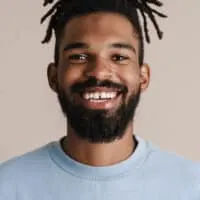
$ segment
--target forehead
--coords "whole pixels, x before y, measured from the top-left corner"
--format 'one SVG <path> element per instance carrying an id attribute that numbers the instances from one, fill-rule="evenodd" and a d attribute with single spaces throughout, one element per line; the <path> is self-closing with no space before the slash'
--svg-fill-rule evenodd
<path id="1" fill-rule="evenodd" d="M 124 16 L 116 13 L 106 13 L 100 12 L 102 13 L 94 13 L 82 16 L 75 17 L 70 20 L 65 26 L 64 30 L 63 39 L 62 39 L 64 43 L 77 42 L 85 42 L 90 44 L 94 44 L 97 43 L 102 44 L 108 42 L 120 42 L 120 40 L 126 42 L 132 43 L 133 45 L 137 47 L 138 45 L 138 38 L 136 33 L 134 30 L 133 26 L 129 20 Z"/>

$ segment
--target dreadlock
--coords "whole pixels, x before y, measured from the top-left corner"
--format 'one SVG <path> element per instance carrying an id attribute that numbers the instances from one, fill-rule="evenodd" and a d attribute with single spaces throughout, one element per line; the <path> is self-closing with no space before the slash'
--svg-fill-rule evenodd
<path id="1" fill-rule="evenodd" d="M 164 4 L 158 0 L 103 0 L 99 1 L 91 0 L 58 0 L 52 7 L 41 19 L 42 24 L 47 18 L 51 16 L 49 24 L 46 33 L 46 35 L 42 43 L 48 43 L 51 39 L 53 32 L 54 32 L 56 37 L 55 58 L 55 62 L 58 63 L 58 56 L 59 40 L 65 25 L 67 21 L 68 21 L 73 17 L 88 14 L 93 12 L 102 11 L 107 11 L 112 12 L 119 13 L 126 16 L 130 20 L 134 27 L 139 37 L 140 45 L 140 55 L 139 60 L 141 65 L 143 63 L 144 53 L 144 46 L 142 30 L 137 10 L 141 15 L 143 19 L 144 32 L 146 41 L 150 44 L 150 39 L 147 20 L 148 16 L 155 28 L 159 39 L 162 39 L 163 33 L 160 29 L 157 23 L 155 16 L 156 15 L 163 18 L 168 16 L 163 14 L 152 8 L 149 4 L 160 7 Z M 44 0 L 44 7 L 54 2 L 54 0 Z"/>

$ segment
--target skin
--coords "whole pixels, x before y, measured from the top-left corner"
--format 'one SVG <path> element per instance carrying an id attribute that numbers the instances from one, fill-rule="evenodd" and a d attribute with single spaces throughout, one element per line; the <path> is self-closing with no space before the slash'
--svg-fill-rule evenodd
<path id="1" fill-rule="evenodd" d="M 140 87 L 142 92 L 149 86 L 150 70 L 147 64 L 139 65 L 139 44 L 137 36 L 130 22 L 123 16 L 119 14 L 109 13 L 101 13 L 95 13 L 83 16 L 73 18 L 66 24 L 60 46 L 59 53 L 59 61 L 57 67 L 54 63 L 50 63 L 48 67 L 48 78 L 51 89 L 55 92 L 57 92 L 57 87 L 65 88 L 69 92 L 68 88 L 76 82 L 84 81 L 88 79 L 88 77 L 95 77 L 100 80 L 108 79 L 114 82 L 123 84 L 128 87 L 128 92 L 126 96 L 118 99 L 112 104 L 109 105 L 105 104 L 105 108 L 110 112 L 117 109 L 123 99 L 126 103 L 132 93 L 136 93 Z M 133 152 L 136 147 L 136 142 L 132 138 L 134 127 L 133 119 L 127 127 L 123 138 L 110 143 L 98 143 L 92 144 L 78 137 L 70 125 L 67 126 L 67 136 L 63 143 L 63 148 L 66 154 L 79 162 L 94 166 L 105 166 L 115 164 L 127 159 Z M 68 44 L 79 42 L 86 44 L 87 48 L 80 47 L 80 48 L 66 50 L 65 48 Z M 87 60 L 84 56 L 74 59 L 68 59 L 75 54 L 85 54 L 91 56 Z M 113 47 L 114 43 L 121 43 L 130 45 L 132 49 L 124 47 Z M 128 57 L 128 59 L 121 57 L 120 56 Z"/>

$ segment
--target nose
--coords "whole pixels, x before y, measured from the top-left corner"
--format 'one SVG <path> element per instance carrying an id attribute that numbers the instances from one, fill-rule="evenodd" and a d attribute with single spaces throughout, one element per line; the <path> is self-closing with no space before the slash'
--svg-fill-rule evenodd
<path id="1" fill-rule="evenodd" d="M 84 72 L 84 74 L 87 78 L 91 77 L 95 77 L 97 79 L 101 80 L 111 78 L 113 74 L 113 71 L 111 65 L 107 62 L 106 61 L 104 58 L 95 58 L 95 59 L 88 63 Z"/>

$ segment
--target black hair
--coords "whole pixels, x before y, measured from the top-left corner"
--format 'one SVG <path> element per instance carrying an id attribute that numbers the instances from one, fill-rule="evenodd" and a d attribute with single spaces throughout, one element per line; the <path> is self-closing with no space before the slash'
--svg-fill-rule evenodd
<path id="1" fill-rule="evenodd" d="M 59 56 L 59 50 L 60 40 L 64 28 L 66 23 L 72 18 L 76 16 L 86 15 L 90 13 L 97 12 L 103 12 L 101 11 L 109 12 L 118 13 L 124 16 L 129 19 L 133 26 L 139 38 L 140 48 L 139 60 L 140 66 L 143 62 L 144 56 L 144 45 L 142 27 L 139 18 L 138 10 L 143 19 L 144 32 L 145 36 L 147 42 L 150 43 L 150 38 L 148 29 L 147 16 L 149 17 L 153 24 L 156 30 L 159 39 L 162 39 L 163 33 L 160 29 L 154 16 L 157 15 L 160 17 L 168 17 L 149 6 L 149 4 L 160 7 L 164 4 L 158 0 L 58 0 L 48 12 L 42 17 L 41 22 L 42 23 L 49 17 L 51 16 L 49 24 L 46 33 L 46 35 L 42 43 L 48 43 L 51 39 L 54 30 L 56 39 L 54 59 L 56 64 L 58 64 Z M 43 6 L 47 6 L 48 4 L 52 4 L 55 0 L 44 0 Z"/>

